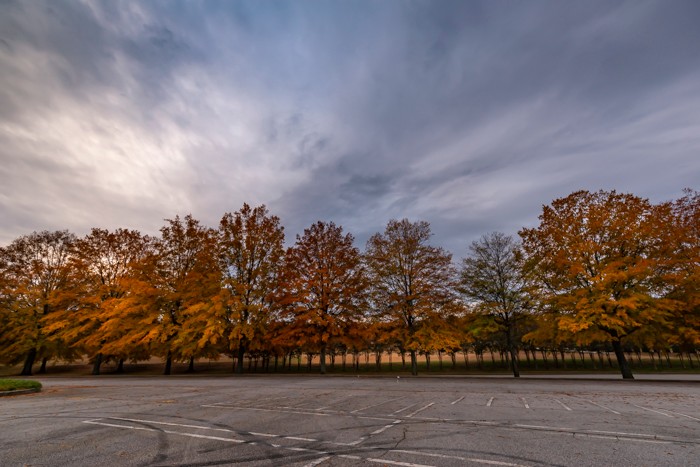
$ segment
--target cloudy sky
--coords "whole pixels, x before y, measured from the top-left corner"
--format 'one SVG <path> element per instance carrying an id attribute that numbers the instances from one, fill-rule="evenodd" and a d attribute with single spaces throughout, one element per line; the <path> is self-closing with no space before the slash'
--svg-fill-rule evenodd
<path id="1" fill-rule="evenodd" d="M 128 227 L 155 234 L 165 219 L 188 213 L 214 227 L 224 212 L 238 210 L 244 202 L 266 205 L 283 220 L 289 240 L 316 220 L 334 221 L 355 235 L 359 247 L 392 217 L 430 221 L 435 243 L 462 257 L 469 242 L 494 229 L 515 234 L 520 227 L 535 224 L 542 205 L 579 189 L 615 189 L 662 201 L 679 197 L 684 187 L 700 189 L 700 1 L 636 1 L 624 2 L 274 1 L 117 2 L 113 1 L 4 1 L 0 2 L 0 246 L 34 230 L 66 228 L 83 235 L 92 227 Z"/>

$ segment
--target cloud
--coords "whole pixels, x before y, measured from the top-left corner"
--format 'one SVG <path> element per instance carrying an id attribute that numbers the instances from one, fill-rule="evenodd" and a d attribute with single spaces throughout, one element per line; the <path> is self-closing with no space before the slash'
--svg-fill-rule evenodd
<path id="1" fill-rule="evenodd" d="M 34 229 L 71 229 L 81 234 L 93 226 L 134 228 L 154 234 L 165 218 L 188 213 L 211 225 L 244 203 L 265 204 L 287 225 L 288 241 L 316 220 L 332 220 L 356 235 L 359 245 L 393 218 L 425 219 L 432 223 L 435 242 L 460 255 L 474 238 L 495 229 L 511 233 L 535 222 L 542 205 L 578 189 L 620 189 L 659 201 L 679 196 L 681 189 L 700 180 L 698 161 L 700 116 L 700 29 L 696 27 L 700 12 L 696 2 L 646 2 L 500 5 L 492 2 L 393 3 L 282 2 L 126 3 L 86 1 L 82 2 L 6 2 L 0 10 L 0 245 Z"/>

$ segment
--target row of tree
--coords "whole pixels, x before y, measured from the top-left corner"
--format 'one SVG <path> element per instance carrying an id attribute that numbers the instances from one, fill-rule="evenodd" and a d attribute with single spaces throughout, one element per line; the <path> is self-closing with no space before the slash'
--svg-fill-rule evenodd
<path id="1" fill-rule="evenodd" d="M 455 353 L 466 348 L 496 347 L 508 353 L 514 376 L 519 376 L 518 354 L 523 345 L 559 350 L 611 345 L 624 378 L 633 377 L 624 353 L 625 348 L 669 349 L 694 353 L 700 341 L 700 193 L 688 190 L 682 198 L 657 205 L 629 193 L 579 191 L 544 206 L 539 225 L 519 232 L 521 243 L 502 233 L 490 233 L 470 245 L 467 256 L 457 268 L 446 250 L 431 245 L 429 223 L 391 220 L 384 231 L 371 236 L 363 253 L 354 244 L 353 236 L 331 222 L 318 222 L 303 231 L 292 247 L 284 249 L 284 231 L 279 219 L 262 206 L 225 214 L 217 229 L 206 227 L 191 216 L 167 220 L 156 238 L 131 230 L 94 229 L 81 239 L 66 231 L 44 231 L 22 236 L 0 250 L 0 361 L 7 364 L 25 363 L 21 374 L 31 374 L 35 361 L 42 360 L 42 370 L 49 359 L 92 358 L 95 375 L 104 361 L 144 360 L 156 355 L 165 359 L 165 373 L 170 374 L 172 362 L 233 356 L 236 372 L 242 372 L 245 356 L 277 357 L 303 353 L 317 355 L 324 374 L 328 355 L 372 351 L 379 361 L 384 350 L 410 355 L 412 374 L 417 372 L 417 353 Z"/>

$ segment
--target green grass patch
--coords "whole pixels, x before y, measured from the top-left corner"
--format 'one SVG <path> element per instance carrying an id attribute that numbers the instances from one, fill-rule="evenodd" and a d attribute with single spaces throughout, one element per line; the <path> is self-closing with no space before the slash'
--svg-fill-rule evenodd
<path id="1" fill-rule="evenodd" d="M 29 389 L 40 389 L 42 386 L 40 382 L 31 380 L 2 379 L 0 379 L 0 392 L 5 391 L 9 391 Z"/>

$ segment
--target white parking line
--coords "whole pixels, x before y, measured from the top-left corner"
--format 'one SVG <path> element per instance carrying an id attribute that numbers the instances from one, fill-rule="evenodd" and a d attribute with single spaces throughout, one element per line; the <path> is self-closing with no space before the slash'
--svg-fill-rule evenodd
<path id="1" fill-rule="evenodd" d="M 630 404 L 638 408 L 662 415 L 671 418 L 673 418 L 673 416 L 663 412 L 649 408 L 648 408 L 634 404 Z"/>
<path id="2" fill-rule="evenodd" d="M 392 415 L 394 415 L 402 412 L 418 404 L 412 404 L 410 405 L 405 407 L 394 412 L 392 412 Z"/>
<path id="3" fill-rule="evenodd" d="M 109 417 L 109 419 L 116 420 L 135 422 L 140 423 L 146 423 L 159 425 L 176 426 L 206 430 L 220 431 L 232 433 L 237 433 L 234 431 L 229 429 L 221 428 L 217 428 L 198 425 L 181 424 L 169 422 L 163 422 L 147 420 L 115 417 Z"/>
<path id="4" fill-rule="evenodd" d="M 366 458 L 362 459 L 369 462 L 385 464 L 396 465 L 408 467 L 435 467 L 431 465 L 404 462 L 388 460 L 389 459 Z"/>
<path id="5" fill-rule="evenodd" d="M 524 406 L 526 409 L 530 409 L 530 407 L 527 402 L 525 398 L 523 397 L 520 398 L 524 404 Z"/>
<path id="6" fill-rule="evenodd" d="M 376 420 L 385 421 L 389 421 L 393 419 L 391 418 L 384 417 L 380 417 L 364 416 L 354 415 L 354 417 L 358 418 L 359 419 Z M 344 415 L 347 416 L 351 416 L 353 415 Z"/>
<path id="7" fill-rule="evenodd" d="M 306 464 L 302 467 L 313 467 L 326 461 L 327 460 L 331 459 L 331 456 L 326 456 Z"/>
<path id="8" fill-rule="evenodd" d="M 692 416 L 677 412 L 671 411 L 666 409 L 662 409 L 665 410 L 667 412 L 684 417 L 688 418 L 693 420 L 700 421 L 700 418 L 697 418 Z"/>
<path id="9" fill-rule="evenodd" d="M 397 424 L 401 423 L 401 420 L 395 420 L 393 423 L 386 425 L 370 433 L 371 435 L 375 435 L 379 434 L 396 425 Z"/>
<path id="10" fill-rule="evenodd" d="M 394 402 L 406 398 L 406 396 L 398 398 L 388 400 L 383 402 L 371 405 L 358 409 L 352 411 L 349 413 L 355 413 L 363 411 L 367 409 L 377 407 L 381 405 L 383 405 L 390 402 Z"/>
<path id="11" fill-rule="evenodd" d="M 670 444 L 670 441 L 664 441 L 643 439 L 629 438 L 612 436 L 602 435 L 596 435 L 584 433 L 576 433 L 575 436 L 580 436 L 599 439 L 621 440 L 641 442 L 656 444 Z"/>
<path id="12" fill-rule="evenodd" d="M 492 403 L 493 403 L 494 397 L 491 397 L 488 401 L 486 405 L 486 407 L 491 407 Z"/>
<path id="13" fill-rule="evenodd" d="M 432 453 L 428 453 L 419 451 L 405 450 L 391 450 L 388 452 L 394 452 L 401 453 L 446 459 L 452 459 L 471 462 L 475 463 L 479 463 L 493 465 L 515 467 L 526 467 L 521 464 L 510 463 L 506 462 L 490 460 L 486 459 L 470 458 L 448 455 Z"/>
<path id="14" fill-rule="evenodd" d="M 606 410 L 615 414 L 620 415 L 620 412 L 618 412 L 614 410 L 602 405 L 590 400 L 585 400 L 590 403 Z"/>
<path id="15" fill-rule="evenodd" d="M 410 418 L 417 414 L 418 413 L 434 405 L 434 402 L 432 402 L 428 404 L 415 411 L 410 414 L 406 415 L 406 418 Z"/>
<path id="16" fill-rule="evenodd" d="M 167 430 L 161 430 L 153 428 L 132 426 L 133 425 L 124 425 L 105 423 L 92 420 L 87 420 L 82 423 L 99 425 L 117 428 L 144 431 L 149 431 L 161 433 L 166 433 L 195 438 L 200 438 L 235 443 L 245 443 L 244 440 L 203 435 L 191 433 L 186 433 Z"/>
<path id="17" fill-rule="evenodd" d="M 454 405 L 459 402 L 465 398 L 465 396 L 463 396 L 458 399 L 450 403 L 452 404 L 450 405 Z"/>
<path id="18" fill-rule="evenodd" d="M 324 413 L 299 411 L 283 409 L 271 409 L 255 407 L 249 407 L 226 405 L 219 405 L 208 404 L 204 405 L 200 405 L 203 407 L 212 408 L 225 408 L 229 409 L 250 410 L 256 411 L 277 412 L 289 413 L 309 415 L 320 416 L 330 416 L 330 414 Z"/>
<path id="19" fill-rule="evenodd" d="M 284 436 L 283 438 L 285 439 L 302 441 L 315 442 L 319 441 L 317 439 L 313 439 L 300 437 L 288 436 Z"/>
<path id="20" fill-rule="evenodd" d="M 564 408 L 568 411 L 572 411 L 572 409 L 563 403 L 559 400 L 557 399 L 553 399 L 558 403 Z"/>

